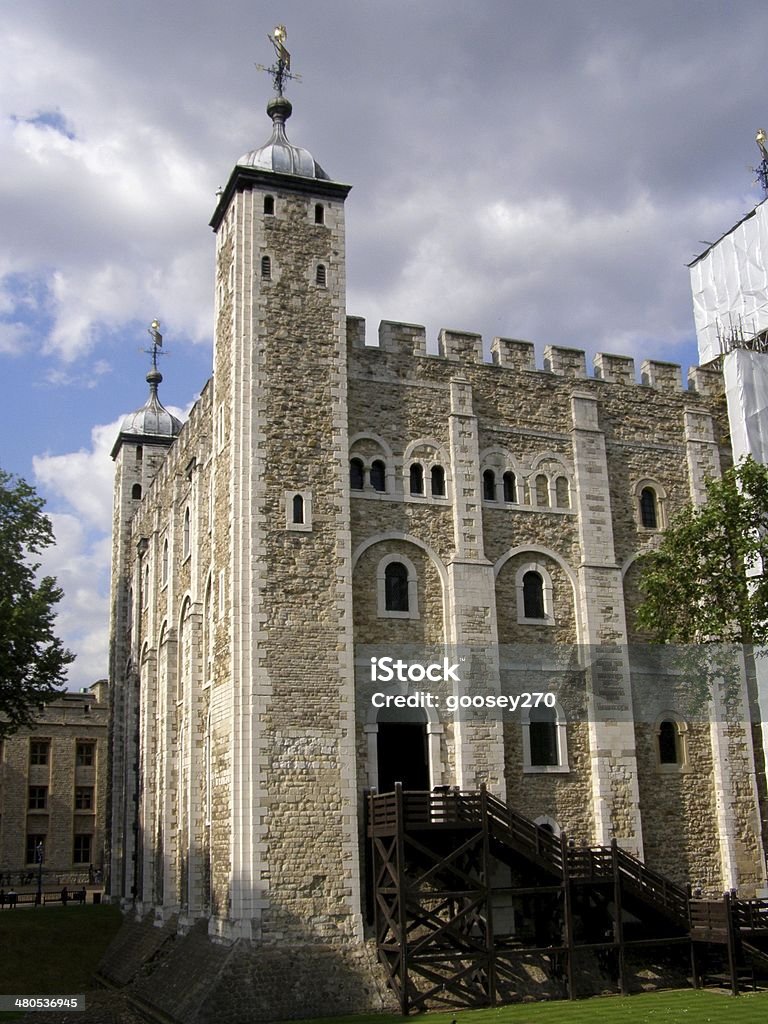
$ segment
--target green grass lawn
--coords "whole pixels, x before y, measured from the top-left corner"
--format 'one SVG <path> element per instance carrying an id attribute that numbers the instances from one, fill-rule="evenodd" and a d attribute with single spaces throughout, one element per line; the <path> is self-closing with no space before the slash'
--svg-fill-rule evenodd
<path id="1" fill-rule="evenodd" d="M 2 994 L 42 995 L 51 994 L 79 994 L 91 988 L 91 976 L 102 954 L 122 923 L 122 915 L 116 906 L 83 906 L 28 908 L 0 912 L 0 988 Z"/>
<path id="2" fill-rule="evenodd" d="M 103 906 L 28 909 L 0 912 L 0 993 L 26 995 L 77 994 L 89 991 L 93 972 L 106 947 L 121 925 L 122 917 L 117 907 Z M 406 1018 L 390 1015 L 369 1015 L 315 1020 L 311 1024 L 393 1024 L 407 1020 L 414 1024 L 420 1020 L 430 1024 L 449 1024 L 456 1017 L 460 1024 L 754 1024 L 768 1022 L 768 992 L 731 997 L 723 992 L 681 990 L 620 997 L 596 998 L 572 1002 L 564 1001 L 518 1004 L 501 1008 L 433 1013 Z M 0 1019 L 11 1021 L 17 1014 L 0 1013 Z"/>
<path id="3" fill-rule="evenodd" d="M 460 1024 L 711 1024 L 764 1024 L 768 1019 L 768 992 L 741 995 L 735 998 L 721 992 L 685 990 L 642 994 L 626 997 L 602 997 L 583 1000 L 518 1004 L 494 1009 L 432 1013 L 405 1018 L 391 1015 L 365 1015 L 315 1020 L 311 1024 L 391 1024 L 408 1020 L 413 1024 L 423 1020 L 427 1024 L 449 1024 L 455 1017 Z M 309 1024 L 309 1022 L 293 1022 L 293 1024 Z"/>

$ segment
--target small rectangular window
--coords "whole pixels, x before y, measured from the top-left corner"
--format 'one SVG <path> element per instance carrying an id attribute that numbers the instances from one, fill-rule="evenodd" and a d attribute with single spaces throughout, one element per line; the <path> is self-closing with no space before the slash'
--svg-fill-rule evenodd
<path id="1" fill-rule="evenodd" d="M 50 740 L 30 740 L 30 765 L 48 765 L 50 752 Z"/>
<path id="2" fill-rule="evenodd" d="M 77 743 L 76 750 L 76 767 L 93 767 L 95 763 L 95 743 L 87 741 L 82 741 Z"/>
<path id="3" fill-rule="evenodd" d="M 73 852 L 73 862 L 77 864 L 90 864 L 92 860 L 91 852 L 92 846 L 92 835 L 88 834 L 76 834 L 74 837 Z"/>
<path id="4" fill-rule="evenodd" d="M 47 807 L 47 799 L 48 787 L 44 786 L 30 786 L 28 793 L 28 810 L 45 810 Z"/>
<path id="5" fill-rule="evenodd" d="M 93 801 L 94 791 L 93 787 L 76 787 L 75 792 L 75 810 L 87 810 L 89 811 L 93 809 Z"/>
<path id="6" fill-rule="evenodd" d="M 46 835 L 42 834 L 27 834 L 25 846 L 25 863 L 29 865 L 32 864 L 40 863 L 44 860 Z"/>

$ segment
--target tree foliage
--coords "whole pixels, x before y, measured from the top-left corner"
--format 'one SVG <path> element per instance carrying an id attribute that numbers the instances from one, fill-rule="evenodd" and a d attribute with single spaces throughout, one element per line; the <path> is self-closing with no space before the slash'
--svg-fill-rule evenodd
<path id="1" fill-rule="evenodd" d="M 718 479 L 707 481 L 707 502 L 699 507 L 687 506 L 674 517 L 658 550 L 644 557 L 640 585 L 646 596 L 637 613 L 637 624 L 658 642 L 685 644 L 711 643 L 761 645 L 768 643 L 768 468 L 747 457 Z"/>
<path id="2" fill-rule="evenodd" d="M 0 737 L 12 733 L 20 727 L 33 725 L 38 708 L 60 694 L 66 666 L 75 658 L 54 634 L 54 608 L 63 595 L 53 577 L 36 578 L 39 565 L 31 558 L 55 542 L 50 521 L 42 512 L 44 502 L 24 480 L 14 477 L 0 469 Z"/>

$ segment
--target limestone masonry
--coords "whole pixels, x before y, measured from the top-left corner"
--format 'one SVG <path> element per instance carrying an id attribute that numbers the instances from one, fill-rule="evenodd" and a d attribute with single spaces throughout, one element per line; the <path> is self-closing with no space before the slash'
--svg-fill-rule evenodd
<path id="1" fill-rule="evenodd" d="M 583 352 L 549 345 L 539 370 L 529 342 L 495 338 L 487 361 L 479 335 L 443 330 L 432 354 L 422 327 L 387 321 L 376 331 L 345 311 L 345 204 L 348 190 L 284 137 L 291 104 L 281 96 L 269 103 L 273 138 L 238 162 L 215 209 L 216 305 L 213 374 L 183 427 L 160 406 L 154 370 L 147 405 L 125 421 L 113 452 L 115 463 L 111 645 L 111 897 L 162 924 L 173 917 L 193 948 L 240 949 L 244 958 L 222 966 L 215 984 L 243 991 L 259 964 L 268 965 L 272 997 L 251 1019 L 386 1006 L 387 998 L 374 962 L 365 910 L 363 795 L 369 789 L 456 787 L 488 790 L 556 834 L 563 829 L 580 844 L 619 844 L 674 880 L 714 894 L 733 888 L 752 896 L 766 885 L 758 796 L 765 774 L 753 744 L 746 683 L 720 714 L 686 704 L 685 682 L 674 667 L 636 657 L 637 557 L 654 546 L 674 510 L 704 498 L 705 477 L 718 475 L 732 461 L 719 371 L 696 368 L 684 390 L 679 366 L 646 360 L 637 384 L 632 358 L 601 353 L 588 377 Z M 460 666 L 448 680 L 381 684 L 371 678 L 372 657 Z M 445 695 L 505 695 L 553 692 L 550 704 L 504 712 L 447 713 Z M 433 707 L 379 707 L 371 697 L 419 690 L 435 696 Z"/>

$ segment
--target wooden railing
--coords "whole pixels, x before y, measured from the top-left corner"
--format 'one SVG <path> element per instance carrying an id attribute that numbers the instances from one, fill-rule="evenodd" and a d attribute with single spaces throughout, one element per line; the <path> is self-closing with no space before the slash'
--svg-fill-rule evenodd
<path id="1" fill-rule="evenodd" d="M 689 917 L 689 893 L 682 887 L 672 882 L 664 876 L 648 868 L 639 860 L 620 848 L 617 852 L 618 869 L 623 879 L 642 893 L 644 897 L 662 909 L 671 913 L 682 922 L 687 922 Z"/>
<path id="2" fill-rule="evenodd" d="M 437 828 L 486 828 L 494 839 L 550 869 L 558 877 L 563 877 L 564 858 L 567 858 L 567 876 L 574 881 L 609 881 L 617 870 L 624 882 L 639 895 L 660 910 L 667 912 L 681 923 L 687 923 L 689 898 L 686 890 L 644 865 L 641 861 L 616 846 L 580 847 L 569 844 L 564 837 L 556 837 L 485 790 L 467 791 L 447 789 L 419 792 L 401 791 L 371 796 L 369 812 L 369 834 L 396 832 L 399 817 L 406 831 Z"/>
<path id="3" fill-rule="evenodd" d="M 768 935 L 768 899 L 756 899 L 746 900 L 734 899 L 731 904 L 735 927 L 752 932 L 764 932 Z"/>

